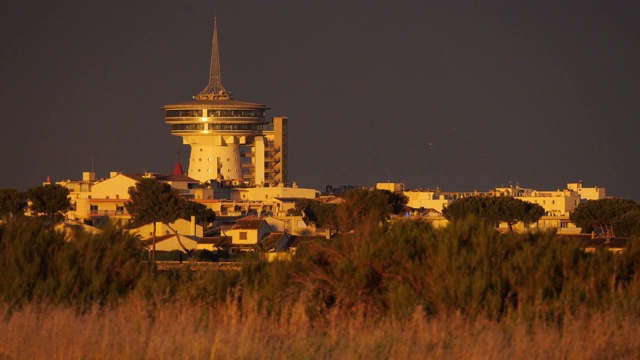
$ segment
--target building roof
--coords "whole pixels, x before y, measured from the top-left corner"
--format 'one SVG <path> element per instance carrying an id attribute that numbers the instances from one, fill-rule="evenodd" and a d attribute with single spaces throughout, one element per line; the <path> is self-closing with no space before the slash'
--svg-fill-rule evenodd
<path id="1" fill-rule="evenodd" d="M 305 198 L 298 198 L 280 197 L 273 197 L 273 199 L 282 202 L 295 202 L 299 200 L 303 199 Z"/>
<path id="2" fill-rule="evenodd" d="M 206 245 L 209 244 L 213 245 L 218 246 L 224 245 L 227 241 L 231 244 L 231 237 L 223 236 L 217 236 L 215 237 L 203 237 L 199 239 L 198 244 Z"/>
<path id="3" fill-rule="evenodd" d="M 175 175 L 184 175 L 184 172 L 181 165 L 179 161 L 177 161 L 174 167 L 172 174 Z"/>
<path id="4" fill-rule="evenodd" d="M 262 218 L 258 218 L 250 217 L 252 218 L 247 217 L 239 220 L 236 223 L 232 228 L 234 230 L 239 230 L 237 229 L 243 230 L 258 229 L 261 225 L 267 221 Z"/>
<path id="5" fill-rule="evenodd" d="M 200 238 L 198 242 L 198 245 L 211 245 L 214 247 L 230 247 L 232 244 L 232 238 L 228 236 L 224 236 L 206 237 Z"/>
<path id="6" fill-rule="evenodd" d="M 265 249 L 269 250 L 273 249 L 273 251 L 284 251 L 288 250 L 289 246 L 293 240 L 292 237 L 284 232 L 273 232 L 261 240 L 261 243 Z"/>
<path id="7" fill-rule="evenodd" d="M 183 174 L 152 174 L 153 178 L 154 178 L 160 181 L 169 182 L 186 182 L 199 183 L 199 181 L 189 177 Z M 123 172 L 122 176 L 123 175 L 134 180 L 139 182 L 147 176 L 147 174 L 124 174 Z"/>

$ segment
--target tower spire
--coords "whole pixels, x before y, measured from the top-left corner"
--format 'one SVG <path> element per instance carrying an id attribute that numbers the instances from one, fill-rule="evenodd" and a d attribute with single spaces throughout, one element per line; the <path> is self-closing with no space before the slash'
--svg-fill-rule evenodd
<path id="1" fill-rule="evenodd" d="M 209 81 L 208 85 L 196 96 L 193 97 L 198 100 L 220 100 L 231 99 L 231 94 L 221 85 L 220 63 L 218 47 L 217 24 L 217 20 L 214 16 L 214 27 L 211 57 Z"/>

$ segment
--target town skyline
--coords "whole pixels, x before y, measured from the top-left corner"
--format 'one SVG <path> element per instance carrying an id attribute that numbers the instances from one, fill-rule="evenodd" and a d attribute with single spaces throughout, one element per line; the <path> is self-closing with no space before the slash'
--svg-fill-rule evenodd
<path id="1" fill-rule="evenodd" d="M 24 189 L 42 184 L 48 175 L 55 181 L 77 177 L 81 172 L 95 170 L 99 177 L 107 177 L 110 171 L 169 173 L 177 160 L 187 166 L 189 148 L 171 135 L 163 119 L 162 104 L 189 99 L 206 85 L 214 14 L 218 19 L 222 81 L 237 99 L 266 104 L 268 117 L 287 116 L 290 120 L 289 178 L 300 186 L 324 190 L 324 185 L 373 185 L 381 181 L 402 182 L 409 188 L 441 188 L 448 191 L 483 191 L 509 184 L 538 189 L 553 189 L 582 180 L 586 185 L 606 187 L 608 195 L 640 200 L 640 190 L 634 182 L 640 174 L 634 162 L 640 154 L 637 144 L 639 106 L 632 94 L 637 93 L 640 76 L 637 66 L 638 5 L 629 3 L 502 3 L 441 5 L 410 2 L 291 3 L 286 1 L 225 3 L 185 2 L 155 4 L 147 1 L 110 6 L 108 2 L 77 3 L 9 2 L 2 6 L 9 19 L 2 24 L 1 111 L 5 128 L 0 137 L 5 147 L 0 159 L 5 169 L 0 187 Z"/>

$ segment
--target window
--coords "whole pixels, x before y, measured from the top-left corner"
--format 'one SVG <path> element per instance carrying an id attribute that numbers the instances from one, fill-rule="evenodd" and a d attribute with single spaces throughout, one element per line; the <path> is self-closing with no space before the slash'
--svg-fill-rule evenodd
<path id="1" fill-rule="evenodd" d="M 205 130 L 203 124 L 172 124 L 171 127 L 171 131 L 200 131 Z"/>
<path id="2" fill-rule="evenodd" d="M 247 240 L 247 232 L 240 232 L 239 235 L 239 239 L 242 240 Z"/>
<path id="3" fill-rule="evenodd" d="M 166 113 L 166 117 L 202 117 L 202 110 L 167 110 Z"/>

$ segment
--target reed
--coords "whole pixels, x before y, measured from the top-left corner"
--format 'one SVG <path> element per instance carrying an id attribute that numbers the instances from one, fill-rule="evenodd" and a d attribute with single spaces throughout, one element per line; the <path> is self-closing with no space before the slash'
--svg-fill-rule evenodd
<path id="1" fill-rule="evenodd" d="M 245 299 L 240 307 L 231 299 L 214 307 L 197 306 L 176 302 L 150 310 L 146 300 L 129 298 L 119 306 L 108 310 L 96 308 L 82 314 L 68 308 L 45 305 L 27 305 L 8 316 L 6 305 L 2 310 L 6 316 L 0 323 L 0 359 L 216 359 L 279 359 L 302 358 L 327 359 L 420 359 L 424 358 L 457 359 L 612 359 L 640 357 L 640 332 L 637 318 L 619 316 L 612 311 L 566 317 L 562 329 L 540 321 L 532 325 L 512 318 L 499 322 L 482 319 L 471 320 L 465 316 L 428 317 L 419 309 L 409 318 L 401 320 L 390 318 L 374 321 L 356 311 L 346 318 L 331 312 L 325 322 L 315 323 L 308 318 L 303 301 L 285 306 L 281 315 L 272 317 L 259 310 L 257 299 Z"/>

